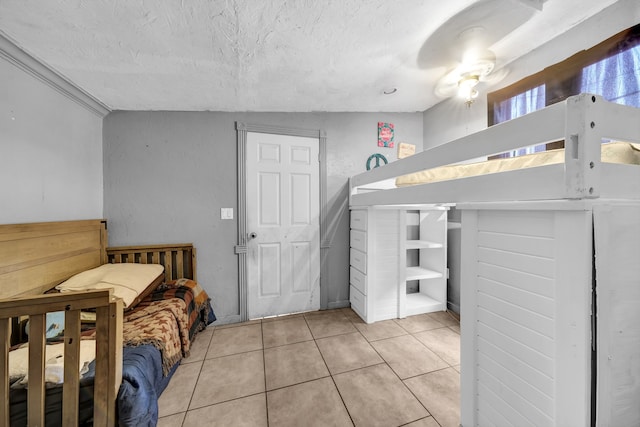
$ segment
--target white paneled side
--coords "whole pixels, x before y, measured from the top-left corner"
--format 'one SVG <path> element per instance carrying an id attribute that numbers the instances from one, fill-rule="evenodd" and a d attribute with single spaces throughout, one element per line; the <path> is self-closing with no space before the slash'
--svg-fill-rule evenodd
<path id="1" fill-rule="evenodd" d="M 292 293 L 309 292 L 312 284 L 311 275 L 311 260 L 312 252 L 310 242 L 291 242 L 291 252 L 292 262 L 289 264 L 291 268 L 291 273 Z"/>
<path id="2" fill-rule="evenodd" d="M 375 313 L 368 313 L 374 321 L 398 317 L 398 293 L 397 288 L 399 281 L 398 277 L 399 253 L 399 215 L 401 211 L 395 210 L 372 210 L 369 225 L 368 251 L 375 256 L 375 276 L 369 274 L 368 278 L 369 292 L 367 296 L 375 307 Z M 375 226 L 375 231 L 371 228 Z"/>
<path id="3" fill-rule="evenodd" d="M 405 211 L 398 216 L 398 227 L 399 231 L 398 242 L 398 275 L 397 298 L 397 310 L 396 317 L 403 318 L 407 316 L 408 300 L 407 287 L 407 282 L 406 278 L 408 268 L 404 268 L 412 263 L 411 259 L 407 250 L 407 244 L 410 233 L 413 237 L 414 232 L 410 230 L 419 225 L 419 212 L 409 211 Z"/>
<path id="4" fill-rule="evenodd" d="M 534 210 L 523 212 L 519 212 L 512 210 L 493 210 L 491 211 L 482 211 L 478 219 L 478 230 L 486 232 L 496 232 L 504 234 L 512 234 L 516 236 L 525 236 L 554 238 L 554 230 L 553 226 L 554 220 L 553 215 L 550 215 L 549 211 L 538 211 Z"/>
<path id="5" fill-rule="evenodd" d="M 549 383 L 554 380 L 555 335 L 553 297 L 545 296 L 548 292 L 549 281 L 553 282 L 555 270 L 554 251 L 554 220 L 552 212 L 506 211 L 479 211 L 478 216 L 477 241 L 477 275 L 475 279 L 477 322 L 477 352 L 476 356 L 478 389 L 477 411 L 482 418 L 496 425 L 503 423 L 502 416 L 511 425 L 525 426 L 532 425 L 553 425 L 555 390 Z M 522 276 L 534 276 L 524 289 L 517 279 Z M 539 277 L 542 281 L 542 290 L 538 291 L 535 284 Z M 500 419 L 492 419 L 494 410 L 502 415 Z M 496 364 L 496 357 L 503 362 Z"/>
<path id="6" fill-rule="evenodd" d="M 551 278 L 546 278 L 538 275 L 515 270 L 498 266 L 483 263 L 477 266 L 480 275 L 484 277 L 493 277 L 498 283 L 519 283 L 519 289 L 527 295 L 533 298 L 553 298 L 555 293 L 554 286 L 554 280 Z"/>
<path id="7" fill-rule="evenodd" d="M 586 209 L 581 211 L 555 211 L 556 259 L 556 285 L 555 289 L 556 309 L 556 354 L 555 359 L 556 379 L 555 422 L 557 426 L 578 427 L 590 425 L 591 371 L 591 307 L 593 258 L 592 245 L 592 212 Z"/>
<path id="8" fill-rule="evenodd" d="M 480 247 L 479 245 L 478 250 L 479 262 L 494 266 L 512 269 L 519 272 L 541 276 L 544 278 L 552 278 L 554 273 L 555 267 L 553 258 L 531 256 L 523 253 L 518 253 L 507 248 L 491 247 Z M 525 245 L 531 240 L 526 236 L 521 236 L 521 244 Z"/>
<path id="9" fill-rule="evenodd" d="M 509 370 L 503 369 L 500 363 L 484 354 L 481 354 L 478 359 L 480 367 L 478 374 L 479 382 L 491 389 L 495 391 L 496 396 L 501 397 L 502 394 L 507 393 L 511 396 L 510 404 L 517 414 L 514 418 L 518 419 L 518 424 L 512 425 L 531 425 L 536 426 L 553 425 L 552 419 L 547 414 L 553 412 L 554 404 L 553 400 L 543 393 L 529 386 L 529 384 L 519 376 L 514 374 Z M 522 419 L 528 421 L 522 424 Z"/>
<path id="10" fill-rule="evenodd" d="M 510 404 L 505 404 L 504 400 L 496 392 L 505 385 L 501 384 L 495 384 L 488 381 L 479 381 L 482 377 L 482 368 L 478 368 L 478 406 L 479 418 L 482 417 L 486 419 L 486 424 L 477 424 L 482 427 L 486 425 L 507 426 L 530 427 L 534 426 L 526 417 Z M 488 412 L 485 408 L 492 410 L 500 414 L 500 418 L 506 421 L 502 424 L 495 420 L 488 418 Z"/>
<path id="11" fill-rule="evenodd" d="M 608 426 L 640 426 L 640 246 L 640 205 L 636 204 L 627 206 L 598 206 L 594 211 L 598 324 L 597 329 L 598 344 L 597 353 L 598 384 L 597 405 L 597 425 Z"/>
<path id="12" fill-rule="evenodd" d="M 518 393 L 526 397 L 541 407 L 554 403 L 550 397 L 553 393 L 554 387 L 554 380 L 547 372 L 553 372 L 553 360 L 549 357 L 534 353 L 527 347 L 515 340 L 507 337 L 501 337 L 494 329 L 480 328 L 480 333 L 483 337 L 478 340 L 478 347 L 481 360 L 487 359 L 500 365 L 505 374 L 513 378 L 518 378 L 518 383 L 523 380 L 515 376 L 512 372 L 527 372 L 526 377 L 530 379 L 527 387 L 520 388 Z M 496 345 L 500 341 L 509 343 L 509 347 L 501 348 Z M 542 368 L 540 370 L 532 367 L 536 364 Z"/>
<path id="13" fill-rule="evenodd" d="M 259 297 L 271 297 L 281 295 L 281 285 L 280 268 L 274 268 L 274 266 L 281 266 L 281 248 L 279 243 L 266 243 L 264 244 L 260 244 L 258 249 L 259 263 Z"/>
<path id="14" fill-rule="evenodd" d="M 521 410 L 530 419 L 537 419 L 535 425 L 542 425 L 549 424 L 550 420 L 548 416 L 543 414 L 553 412 L 554 403 L 547 393 L 540 389 L 529 384 L 519 376 L 514 374 L 512 369 L 508 369 L 510 356 L 504 350 L 483 341 L 484 350 L 478 359 L 481 374 L 480 381 L 482 383 L 482 375 L 486 378 L 491 378 L 492 383 L 506 384 L 510 392 L 516 394 L 516 401 Z M 526 402 L 532 403 L 532 406 L 524 403 Z"/>
<path id="15" fill-rule="evenodd" d="M 550 317 L 543 315 L 536 311 L 537 307 L 530 308 L 532 305 L 527 303 L 521 304 L 525 296 L 518 293 L 517 284 L 500 284 L 487 278 L 478 277 L 477 285 L 478 293 L 478 307 L 482 310 L 481 313 L 486 312 L 499 316 L 500 320 L 513 325 L 514 329 L 521 330 L 522 336 L 530 336 L 531 342 L 545 341 L 549 340 L 553 342 L 555 334 L 554 316 Z M 505 288 L 512 292 L 502 292 Z"/>
<path id="16" fill-rule="evenodd" d="M 460 385 L 461 395 L 460 418 L 461 426 L 470 427 L 476 426 L 480 421 L 482 426 L 501 425 L 508 425 L 505 420 L 493 415 L 493 410 L 489 406 L 482 414 L 478 414 L 478 372 L 476 360 L 476 354 L 478 346 L 477 295 L 474 284 L 478 273 L 477 252 L 477 236 L 478 210 L 463 210 L 461 213 L 464 226 L 461 230 L 461 284 L 466 284 L 460 288 L 460 309 L 463 314 L 460 319 L 461 333 L 460 351 L 461 369 Z"/>

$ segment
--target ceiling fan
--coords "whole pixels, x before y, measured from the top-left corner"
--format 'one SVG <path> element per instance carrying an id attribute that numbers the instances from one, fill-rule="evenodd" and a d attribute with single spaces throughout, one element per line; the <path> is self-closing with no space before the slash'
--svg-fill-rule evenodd
<path id="1" fill-rule="evenodd" d="M 477 87 L 479 83 L 493 84 L 503 79 L 508 72 L 505 68 L 495 71 L 496 55 L 490 50 L 483 46 L 482 39 L 483 27 L 470 27 L 461 33 L 458 37 L 464 47 L 462 56 L 457 64 L 438 80 L 435 89 L 436 96 L 447 98 L 456 95 L 464 99 L 468 106 L 478 97 Z"/>
<path id="2" fill-rule="evenodd" d="M 493 44 L 502 39 L 532 17 L 535 13 L 540 11 L 545 0 L 478 0 L 449 19 L 431 34 L 422 47 L 418 56 L 418 66 L 428 70 L 434 75 L 440 76 L 436 81 L 435 94 L 443 99 L 459 94 L 469 106 L 478 95 L 478 85 L 488 85 L 496 83 L 505 77 L 508 72 L 506 68 L 496 69 L 496 54 L 489 49 Z"/>

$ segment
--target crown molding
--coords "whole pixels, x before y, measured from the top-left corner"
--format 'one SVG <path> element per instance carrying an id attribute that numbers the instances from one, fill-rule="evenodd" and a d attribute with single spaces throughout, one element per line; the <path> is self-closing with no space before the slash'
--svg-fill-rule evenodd
<path id="1" fill-rule="evenodd" d="M 38 60 L 19 47 L 16 43 L 0 31 L 0 57 L 44 83 L 58 92 L 101 118 L 107 115 L 111 110 L 104 104 L 86 92 L 75 85 L 62 75 Z"/>

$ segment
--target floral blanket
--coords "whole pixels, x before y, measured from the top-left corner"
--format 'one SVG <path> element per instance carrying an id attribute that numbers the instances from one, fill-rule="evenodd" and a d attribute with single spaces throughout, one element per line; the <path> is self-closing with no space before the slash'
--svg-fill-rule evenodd
<path id="1" fill-rule="evenodd" d="M 164 284 L 137 305 L 132 311 L 125 313 L 123 321 L 123 345 L 128 346 L 138 346 L 148 344 L 152 345 L 161 352 L 163 373 L 166 376 L 172 367 L 184 357 L 188 357 L 192 339 L 198 331 L 202 330 L 215 319 L 210 303 L 210 298 L 197 282 L 187 279 L 179 279 Z"/>
<path id="2" fill-rule="evenodd" d="M 186 305 L 184 301 L 177 298 L 153 302 L 144 305 L 140 304 L 129 314 L 125 315 L 123 327 L 123 345 L 128 346 L 137 346 L 147 344 L 151 344 L 161 352 L 163 373 L 166 376 L 173 365 L 181 360 L 183 356 L 187 356 L 189 352 L 190 342 L 188 335 Z"/>
<path id="3" fill-rule="evenodd" d="M 210 303 L 210 299 L 207 294 L 196 281 L 182 278 L 177 280 L 170 281 L 160 286 L 158 290 L 151 294 L 147 301 L 156 301 L 174 298 L 179 298 L 185 302 L 187 311 L 187 328 L 189 332 L 188 338 L 191 340 L 197 332 L 201 331 L 208 325 L 215 320 Z"/>

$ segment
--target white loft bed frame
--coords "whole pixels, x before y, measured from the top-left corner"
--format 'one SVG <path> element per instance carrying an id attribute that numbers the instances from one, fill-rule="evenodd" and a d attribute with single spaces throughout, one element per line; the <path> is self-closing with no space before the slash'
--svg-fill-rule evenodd
<path id="1" fill-rule="evenodd" d="M 350 206 L 363 206 L 422 203 L 449 203 L 511 201 L 608 198 L 613 199 L 640 199 L 640 168 L 629 165 L 602 163 L 600 159 L 600 146 L 603 139 L 608 139 L 640 143 L 640 109 L 607 102 L 601 96 L 582 94 L 556 104 L 459 139 L 416 154 L 412 156 L 352 177 L 350 181 Z M 396 188 L 390 183 L 394 178 L 419 171 L 497 154 L 524 147 L 560 140 L 565 140 L 565 163 L 446 181 Z"/>
<path id="2" fill-rule="evenodd" d="M 462 212 L 461 275 L 461 425 L 578 426 L 640 425 L 640 232 L 640 166 L 600 162 L 600 148 L 603 139 L 640 143 L 640 109 L 609 103 L 599 96 L 581 94 L 549 107 L 350 178 L 350 207 L 386 205 L 455 203 Z M 565 163 L 398 188 L 389 184 L 398 176 L 561 139 L 565 141 Z"/>

